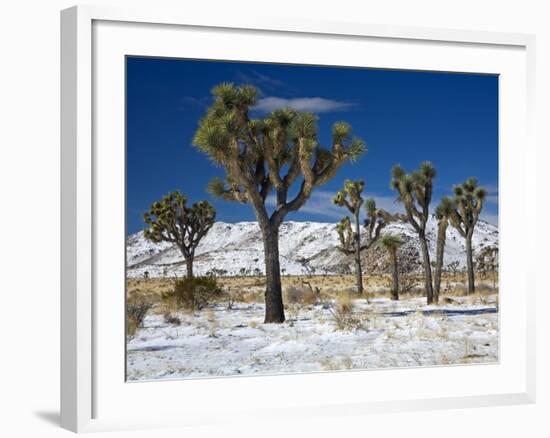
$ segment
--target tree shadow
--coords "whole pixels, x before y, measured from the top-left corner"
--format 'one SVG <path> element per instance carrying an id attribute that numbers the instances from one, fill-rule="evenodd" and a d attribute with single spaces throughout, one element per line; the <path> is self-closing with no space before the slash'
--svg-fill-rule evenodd
<path id="1" fill-rule="evenodd" d="M 424 316 L 428 316 L 432 314 L 444 314 L 448 316 L 472 316 L 484 314 L 497 313 L 498 311 L 496 307 L 485 307 L 487 308 L 467 309 L 437 309 L 423 310 L 421 311 Z M 406 311 L 386 312 L 382 313 L 383 316 L 397 317 L 401 316 L 405 316 L 416 313 L 418 312 L 415 310 L 404 310 Z"/>

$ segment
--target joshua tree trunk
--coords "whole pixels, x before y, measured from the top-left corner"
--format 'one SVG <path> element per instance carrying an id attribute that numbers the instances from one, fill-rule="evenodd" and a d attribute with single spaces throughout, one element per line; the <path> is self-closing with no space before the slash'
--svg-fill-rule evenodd
<path id="1" fill-rule="evenodd" d="M 186 257 L 185 259 L 187 272 L 187 276 L 188 278 L 192 278 L 194 276 L 193 273 L 193 258 L 191 257 Z"/>
<path id="2" fill-rule="evenodd" d="M 428 248 L 427 241 L 424 232 L 421 232 L 419 235 L 421 251 L 422 252 L 423 262 L 425 273 L 425 285 L 427 300 L 427 304 L 432 304 L 433 300 L 432 275 L 431 271 L 431 267 Z"/>
<path id="3" fill-rule="evenodd" d="M 392 269 L 392 289 L 391 293 L 392 295 L 392 300 L 399 300 L 399 279 L 398 268 L 397 255 L 396 251 L 392 251 L 390 254 Z"/>
<path id="4" fill-rule="evenodd" d="M 281 323 L 285 321 L 285 317 L 282 296 L 279 256 L 279 245 L 278 238 L 279 226 L 269 224 L 262 227 L 264 246 L 265 263 L 266 271 L 266 284 L 265 301 L 266 305 L 265 318 L 264 323 Z"/>
<path id="5" fill-rule="evenodd" d="M 437 244 L 436 255 L 436 268 L 434 282 L 434 291 L 433 298 L 435 303 L 438 303 L 439 301 L 440 290 L 443 266 L 444 258 L 444 252 L 446 232 L 447 225 L 441 224 L 438 230 Z"/>
<path id="6" fill-rule="evenodd" d="M 467 260 L 468 282 L 468 293 L 472 295 L 475 291 L 475 284 L 473 264 L 472 240 L 472 233 L 468 233 L 466 237 L 466 252 Z"/>
<path id="7" fill-rule="evenodd" d="M 359 211 L 355 216 L 355 233 L 354 237 L 355 249 L 355 267 L 357 290 L 358 294 L 362 296 L 363 290 L 362 274 L 361 261 L 361 249 L 360 234 Z"/>

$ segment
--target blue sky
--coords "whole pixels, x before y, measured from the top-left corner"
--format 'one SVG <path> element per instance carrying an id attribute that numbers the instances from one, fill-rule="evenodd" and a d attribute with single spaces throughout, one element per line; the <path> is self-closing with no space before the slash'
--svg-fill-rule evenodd
<path id="1" fill-rule="evenodd" d="M 251 206 L 214 199 L 204 189 L 213 176 L 223 176 L 223 169 L 214 166 L 206 156 L 192 146 L 192 139 L 198 123 L 211 102 L 210 91 L 219 82 L 251 83 L 261 91 L 258 103 L 251 113 L 251 117 L 261 117 L 271 110 L 285 105 L 319 114 L 319 140 L 325 146 L 330 146 L 331 125 L 336 121 L 344 120 L 351 124 L 355 134 L 366 142 L 369 151 L 357 163 L 344 165 L 333 180 L 317 189 L 301 211 L 288 215 L 286 220 L 335 222 L 345 215 L 344 209 L 332 205 L 331 198 L 341 187 L 345 179 L 362 179 L 366 182 L 365 197 L 374 197 L 380 206 L 391 211 L 402 210 L 389 186 L 391 166 L 398 162 L 407 170 L 413 170 L 424 160 L 432 161 L 438 171 L 434 189 L 433 211 L 440 196 L 451 193 L 453 186 L 474 175 L 490 192 L 482 216 L 496 225 L 498 218 L 498 76 L 486 75 L 351 68 L 128 57 L 127 65 L 127 230 L 129 234 L 143 229 L 143 214 L 153 201 L 178 188 L 193 202 L 207 198 L 216 207 L 218 220 L 232 222 L 255 220 Z"/>

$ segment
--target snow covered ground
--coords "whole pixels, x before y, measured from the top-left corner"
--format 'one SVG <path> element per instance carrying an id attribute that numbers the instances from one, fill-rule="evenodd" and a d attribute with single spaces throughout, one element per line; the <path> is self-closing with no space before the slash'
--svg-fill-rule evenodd
<path id="1" fill-rule="evenodd" d="M 495 294 L 473 302 L 471 297 L 456 297 L 448 304 L 437 306 L 425 306 L 425 298 L 412 298 L 394 302 L 385 298 L 377 298 L 368 303 L 362 299 L 354 300 L 353 327 L 338 331 L 333 314 L 335 304 L 331 301 L 315 305 L 293 305 L 286 310 L 287 320 L 284 324 L 263 324 L 264 305 L 257 303 L 239 303 L 229 310 L 226 305 L 217 304 L 199 312 L 178 314 L 182 325 L 167 324 L 162 315 L 151 314 L 144 320 L 144 325 L 127 345 L 127 380 L 175 379 L 205 377 L 329 371 L 335 370 L 498 362 L 498 314 Z"/>

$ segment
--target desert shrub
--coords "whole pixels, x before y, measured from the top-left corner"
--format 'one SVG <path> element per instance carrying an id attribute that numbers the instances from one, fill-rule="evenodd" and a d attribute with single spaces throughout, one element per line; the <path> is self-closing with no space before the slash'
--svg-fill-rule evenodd
<path id="1" fill-rule="evenodd" d="M 130 339 L 134 337 L 136 332 L 139 327 L 141 327 L 144 320 L 152 305 L 149 301 L 138 301 L 134 300 L 128 302 L 126 306 L 127 324 L 127 335 Z"/>
<path id="2" fill-rule="evenodd" d="M 238 291 L 234 291 L 228 290 L 225 296 L 225 300 L 227 304 L 227 308 L 230 310 L 234 308 L 235 304 L 244 302 L 244 295 L 242 292 Z"/>
<path id="3" fill-rule="evenodd" d="M 290 304 L 305 304 L 307 305 L 316 304 L 318 299 L 318 293 L 310 287 L 306 288 L 302 288 L 295 286 L 291 285 L 286 288 L 285 299 L 285 303 Z"/>
<path id="4" fill-rule="evenodd" d="M 175 281 L 173 289 L 162 294 L 162 300 L 174 304 L 177 309 L 194 310 L 200 310 L 209 304 L 221 297 L 222 293 L 221 289 L 215 277 L 187 277 Z"/>
<path id="5" fill-rule="evenodd" d="M 354 317 L 353 312 L 354 304 L 350 293 L 341 293 L 336 297 L 334 308 L 330 310 L 334 322 L 337 330 L 346 330 L 355 329 L 360 327 L 360 321 Z"/>
<path id="6" fill-rule="evenodd" d="M 286 289 L 286 293 L 285 302 L 288 304 L 298 304 L 301 300 L 302 290 L 295 286 L 290 286 Z"/>

